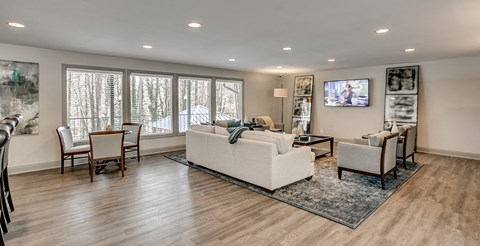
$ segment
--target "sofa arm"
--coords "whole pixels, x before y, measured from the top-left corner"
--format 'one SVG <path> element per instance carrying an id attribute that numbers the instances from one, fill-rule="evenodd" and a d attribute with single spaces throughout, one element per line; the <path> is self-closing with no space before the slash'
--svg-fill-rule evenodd
<path id="1" fill-rule="evenodd" d="M 337 166 L 342 167 L 373 173 L 380 173 L 380 165 L 382 148 L 373 146 L 363 145 L 340 142 L 338 143 Z"/>
<path id="2" fill-rule="evenodd" d="M 270 189 L 273 190 L 286 185 L 297 181 L 306 178 L 310 177 L 314 175 L 314 164 L 311 158 L 311 148 L 303 146 L 304 147 L 296 148 L 290 150 L 284 154 L 279 154 L 274 157 L 272 165 L 272 183 Z"/>

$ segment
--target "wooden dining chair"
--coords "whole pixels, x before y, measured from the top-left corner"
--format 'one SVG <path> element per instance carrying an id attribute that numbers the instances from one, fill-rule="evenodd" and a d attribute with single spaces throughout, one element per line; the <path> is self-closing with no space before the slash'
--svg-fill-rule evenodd
<path id="1" fill-rule="evenodd" d="M 125 152 L 131 152 L 136 151 L 137 153 L 137 161 L 140 161 L 140 136 L 141 132 L 142 124 L 136 123 L 123 123 L 122 125 L 122 129 L 125 130 L 129 130 L 133 132 L 131 134 L 127 134 L 125 135 L 125 139 L 124 146 Z"/>
<path id="2" fill-rule="evenodd" d="M 88 154 L 90 150 L 90 145 L 75 145 L 73 139 L 71 131 L 69 126 L 61 126 L 56 129 L 56 131 L 59 139 L 61 152 L 61 174 L 65 173 L 64 172 L 64 161 L 70 159 L 71 161 L 71 166 L 74 167 L 74 159 L 88 158 Z"/>
<path id="3" fill-rule="evenodd" d="M 3 232 L 8 232 L 7 223 L 9 223 L 10 219 L 6 203 L 5 195 L 3 191 L 3 172 L 0 172 L 0 190 L 2 194 L 1 193 L 0 200 L 0 207 L 1 211 L 0 218 L 0 225 Z M 0 163 L 3 168 L 5 154 L 10 138 L 10 131 L 9 127 L 3 124 L 0 124 Z"/>
<path id="4" fill-rule="evenodd" d="M 120 168 L 122 176 L 123 178 L 124 176 L 124 133 L 123 129 L 118 131 L 108 131 L 94 132 L 89 134 L 90 151 L 89 154 L 89 170 L 91 182 L 93 182 L 93 176 L 94 166 L 107 165 L 108 161 L 113 160 L 119 160 Z"/>
<path id="5" fill-rule="evenodd" d="M 13 201 L 10 189 L 8 170 L 9 158 L 8 158 L 10 142 L 10 139 L 14 131 L 16 124 L 14 123 L 4 123 L 9 121 L 7 120 L 3 120 L 1 121 L 0 122 L 0 129 L 9 133 L 9 137 L 6 143 L 4 148 L 4 152 L 1 158 L 1 162 L 2 162 L 1 166 L 2 182 L 1 187 L 4 193 L 4 195 L 8 202 L 9 207 L 12 212 L 16 209 L 14 209 Z"/>

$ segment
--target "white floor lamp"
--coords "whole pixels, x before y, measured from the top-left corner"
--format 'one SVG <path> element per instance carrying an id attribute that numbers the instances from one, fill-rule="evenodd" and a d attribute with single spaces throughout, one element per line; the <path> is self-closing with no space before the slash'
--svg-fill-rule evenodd
<path id="1" fill-rule="evenodd" d="M 274 97 L 278 98 L 282 98 L 282 125 L 284 122 L 284 117 L 283 110 L 284 112 L 283 105 L 283 98 L 289 97 L 288 96 L 288 90 L 284 88 L 283 88 L 283 84 L 282 87 L 282 88 L 274 88 Z"/>

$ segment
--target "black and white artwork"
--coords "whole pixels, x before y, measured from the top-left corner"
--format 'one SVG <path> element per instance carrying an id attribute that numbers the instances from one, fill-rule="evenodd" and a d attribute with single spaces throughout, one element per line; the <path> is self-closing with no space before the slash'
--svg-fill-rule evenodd
<path id="1" fill-rule="evenodd" d="M 310 117 L 311 107 L 311 97 L 294 97 L 293 116 L 294 117 Z"/>
<path id="2" fill-rule="evenodd" d="M 385 103 L 385 121 L 392 121 L 407 123 L 417 123 L 417 95 L 387 95 Z"/>
<path id="3" fill-rule="evenodd" d="M 0 119 L 15 114 L 19 114 L 23 115 L 23 118 L 16 129 L 14 134 L 38 134 L 39 104 L 39 64 L 26 62 L 0 60 Z"/>
<path id="4" fill-rule="evenodd" d="M 292 129 L 296 128 L 299 130 L 300 134 L 309 134 L 310 132 L 310 117 L 292 117 Z"/>
<path id="5" fill-rule="evenodd" d="M 409 66 L 407 67 L 403 67 L 387 68 L 386 73 L 386 94 L 418 94 L 418 84 L 419 66 Z"/>
<path id="6" fill-rule="evenodd" d="M 313 83 L 314 79 L 313 75 L 310 75 L 306 76 L 301 76 L 295 77 L 294 84 L 294 96 L 312 96 L 313 90 Z"/>

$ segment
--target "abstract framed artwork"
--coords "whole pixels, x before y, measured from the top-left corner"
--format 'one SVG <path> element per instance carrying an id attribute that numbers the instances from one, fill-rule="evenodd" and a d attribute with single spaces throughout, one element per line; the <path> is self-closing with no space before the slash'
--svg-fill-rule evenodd
<path id="1" fill-rule="evenodd" d="M 293 117 L 310 117 L 311 109 L 312 97 L 310 96 L 306 97 L 294 97 L 293 113 Z"/>
<path id="2" fill-rule="evenodd" d="M 13 114 L 19 114 L 23 115 L 23 119 L 15 130 L 15 135 L 26 134 L 38 134 L 39 114 L 39 64 L 35 63 L 15 61 L 0 60 L 0 118 L 3 118 Z"/>
<path id="3" fill-rule="evenodd" d="M 309 75 L 305 76 L 299 76 L 295 77 L 294 84 L 294 96 L 312 96 L 313 92 L 313 88 L 314 76 L 312 75 Z"/>
<path id="4" fill-rule="evenodd" d="M 385 101 L 385 122 L 413 123 L 417 123 L 417 114 L 418 106 L 417 102 L 418 96 L 416 95 L 387 95 Z"/>
<path id="5" fill-rule="evenodd" d="M 418 90 L 419 66 L 409 66 L 405 67 L 401 67 L 387 68 L 386 71 L 386 94 L 417 94 Z"/>
<path id="6" fill-rule="evenodd" d="M 292 129 L 296 128 L 303 134 L 310 134 L 310 117 L 292 117 Z"/>

